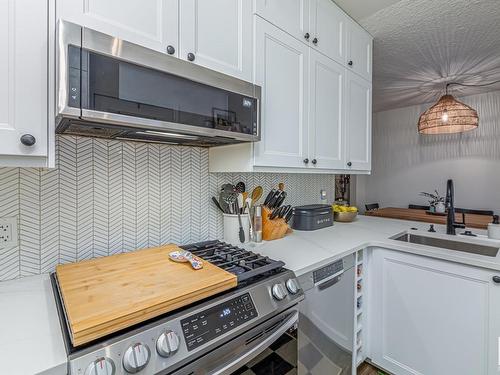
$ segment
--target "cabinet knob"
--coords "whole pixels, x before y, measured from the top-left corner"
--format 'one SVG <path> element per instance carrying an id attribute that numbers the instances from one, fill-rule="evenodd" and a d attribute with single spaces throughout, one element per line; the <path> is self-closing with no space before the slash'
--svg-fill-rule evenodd
<path id="1" fill-rule="evenodd" d="M 496 282 L 494 283 L 500 284 L 500 276 L 493 276 L 493 282 Z"/>
<path id="2" fill-rule="evenodd" d="M 29 134 L 25 134 L 21 136 L 20 140 L 23 145 L 28 146 L 32 146 L 36 143 L 36 139 L 33 135 Z"/>
<path id="3" fill-rule="evenodd" d="M 310 162 L 312 162 L 312 164 L 316 165 L 317 164 L 317 160 L 315 159 L 314 159 Z"/>
<path id="4" fill-rule="evenodd" d="M 347 164 L 348 167 L 351 167 L 352 166 L 352 162 L 349 161 Z"/>
<path id="5" fill-rule="evenodd" d="M 351 60 L 349 60 L 348 63 L 349 66 L 353 66 L 353 61 Z"/>
<path id="6" fill-rule="evenodd" d="M 317 37 L 315 37 L 312 42 L 313 42 L 313 44 L 317 45 L 317 44 L 319 41 Z"/>
<path id="7" fill-rule="evenodd" d="M 166 49 L 166 50 L 169 55 L 173 55 L 175 53 L 175 49 L 172 45 L 168 45 Z"/>
<path id="8" fill-rule="evenodd" d="M 195 56 L 194 53 L 190 53 L 192 52 L 188 53 L 187 57 L 190 62 L 191 60 L 191 62 L 195 60 Z"/>
<path id="9" fill-rule="evenodd" d="M 308 164 L 309 163 L 309 159 L 307 158 L 306 158 L 303 160 L 304 164 Z"/>
<path id="10" fill-rule="evenodd" d="M 304 37 L 307 41 L 308 39 L 309 41 L 310 35 L 309 33 L 305 33 Z"/>

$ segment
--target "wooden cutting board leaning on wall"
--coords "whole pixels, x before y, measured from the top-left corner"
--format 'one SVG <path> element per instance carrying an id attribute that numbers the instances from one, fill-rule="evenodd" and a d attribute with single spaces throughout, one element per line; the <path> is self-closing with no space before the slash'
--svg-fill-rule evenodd
<path id="1" fill-rule="evenodd" d="M 237 286 L 237 277 L 204 260 L 204 267 L 200 270 L 193 270 L 189 263 L 175 263 L 168 258 L 169 253 L 179 249 L 175 244 L 165 246 L 57 266 L 56 273 L 71 332 L 73 345 L 78 346 L 141 322 L 150 319 Z"/>

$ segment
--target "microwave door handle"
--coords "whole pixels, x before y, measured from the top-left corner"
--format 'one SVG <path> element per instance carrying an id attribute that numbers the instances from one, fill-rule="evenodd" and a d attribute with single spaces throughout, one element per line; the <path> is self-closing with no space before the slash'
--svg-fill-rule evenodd
<path id="1" fill-rule="evenodd" d="M 315 284 L 315 286 L 322 290 L 326 289 L 332 286 L 333 286 L 339 282 L 345 270 L 342 270 L 324 280 L 320 282 Z"/>
<path id="2" fill-rule="evenodd" d="M 296 310 L 284 323 L 277 327 L 273 333 L 260 343 L 256 346 L 244 352 L 239 356 L 231 361 L 220 366 L 216 369 L 210 372 L 209 371 L 209 375 L 219 375 L 226 374 L 237 369 L 247 363 L 254 358 L 268 347 L 298 322 L 298 313 Z"/>

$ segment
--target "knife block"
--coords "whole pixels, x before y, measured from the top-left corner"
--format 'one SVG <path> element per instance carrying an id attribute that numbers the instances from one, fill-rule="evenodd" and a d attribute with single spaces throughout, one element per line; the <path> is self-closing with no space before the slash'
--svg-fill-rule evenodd
<path id="1" fill-rule="evenodd" d="M 278 239 L 282 238 L 287 234 L 292 232 L 285 220 L 282 218 L 268 219 L 272 212 L 273 211 L 263 205 L 262 218 L 262 223 L 263 227 L 262 232 L 262 236 L 263 240 L 269 241 Z"/>

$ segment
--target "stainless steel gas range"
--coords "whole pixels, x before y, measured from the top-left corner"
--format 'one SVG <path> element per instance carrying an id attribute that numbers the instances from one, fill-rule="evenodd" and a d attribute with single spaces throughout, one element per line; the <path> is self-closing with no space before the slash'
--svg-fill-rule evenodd
<path id="1" fill-rule="evenodd" d="M 297 364 L 297 343 L 298 303 L 305 297 L 293 272 L 283 268 L 284 264 L 240 248 L 217 241 L 212 241 L 185 246 L 184 248 L 238 276 L 238 287 L 214 297 L 196 303 L 153 320 L 144 322 L 129 329 L 85 346 L 73 347 L 69 338 L 64 308 L 59 295 L 55 274 L 52 278 L 68 355 L 68 374 L 73 375 L 165 374 L 222 374 L 243 373 L 248 374 L 295 373 Z"/>

